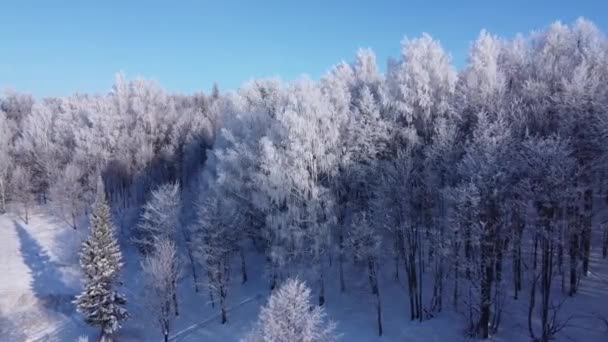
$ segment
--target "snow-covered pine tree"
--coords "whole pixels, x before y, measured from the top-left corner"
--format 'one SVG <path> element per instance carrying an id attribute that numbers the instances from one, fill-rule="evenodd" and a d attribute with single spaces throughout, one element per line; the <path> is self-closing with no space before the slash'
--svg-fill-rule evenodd
<path id="1" fill-rule="evenodd" d="M 122 265 L 122 257 L 118 242 L 114 235 L 114 229 L 111 222 L 110 209 L 107 203 L 103 186 L 100 178 L 98 185 L 97 196 L 91 217 L 91 224 L 89 236 L 82 246 L 80 257 L 80 264 L 86 279 L 85 287 L 82 293 L 76 297 L 75 303 L 79 312 L 84 316 L 87 323 L 101 328 L 101 341 L 112 341 L 112 336 L 121 326 L 121 322 L 129 316 L 124 306 L 126 302 L 125 297 L 117 292 L 115 288 Z"/>

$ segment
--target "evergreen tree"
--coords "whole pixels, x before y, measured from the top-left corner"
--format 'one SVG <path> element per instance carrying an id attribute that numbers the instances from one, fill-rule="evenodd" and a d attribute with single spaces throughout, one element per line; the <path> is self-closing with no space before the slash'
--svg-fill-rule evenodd
<path id="1" fill-rule="evenodd" d="M 79 312 L 83 314 L 87 323 L 101 328 L 101 341 L 111 341 L 111 335 L 121 327 L 120 323 L 129 316 L 124 306 L 126 302 L 124 296 L 118 293 L 115 288 L 122 264 L 122 257 L 117 240 L 114 236 L 113 227 L 111 223 L 110 210 L 105 197 L 103 186 L 99 180 L 97 196 L 91 218 L 91 225 L 88 239 L 83 243 L 80 256 L 80 264 L 86 278 L 86 282 L 83 292 L 77 296 L 75 303 Z"/>

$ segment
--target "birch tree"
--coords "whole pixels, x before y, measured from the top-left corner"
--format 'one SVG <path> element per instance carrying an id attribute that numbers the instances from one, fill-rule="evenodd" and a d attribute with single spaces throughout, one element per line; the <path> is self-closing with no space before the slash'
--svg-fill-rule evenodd
<path id="1" fill-rule="evenodd" d="M 170 240 L 164 239 L 156 241 L 153 252 L 145 257 L 141 264 L 145 279 L 145 290 L 144 299 L 145 303 L 156 316 L 160 328 L 165 342 L 168 342 L 172 323 L 174 318 L 173 304 L 176 296 L 176 285 L 180 275 L 180 266 L 175 243 Z"/>

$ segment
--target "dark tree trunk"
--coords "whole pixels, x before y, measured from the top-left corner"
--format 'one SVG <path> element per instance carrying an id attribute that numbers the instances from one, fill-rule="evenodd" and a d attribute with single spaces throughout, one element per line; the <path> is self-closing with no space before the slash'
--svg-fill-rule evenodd
<path id="1" fill-rule="evenodd" d="M 344 272 L 343 266 L 344 262 L 344 237 L 343 226 L 341 223 L 337 223 L 340 225 L 339 230 L 339 253 L 338 257 L 339 261 L 339 272 L 340 290 L 343 294 L 344 293 L 346 289 L 345 285 Z"/>
<path id="2" fill-rule="evenodd" d="M 579 245 L 578 240 L 578 234 L 575 233 L 570 235 L 570 246 L 569 250 L 570 260 L 570 271 L 569 296 L 573 296 L 577 291 L 577 283 L 578 285 L 577 276 L 577 259 L 579 250 L 578 245 Z"/>
<path id="3" fill-rule="evenodd" d="M 522 240 L 523 232 L 525 228 L 525 222 L 517 211 L 513 215 L 513 225 L 512 229 L 514 238 L 513 239 L 512 247 L 513 259 L 513 270 L 514 292 L 514 299 L 518 299 L 518 295 L 522 288 Z"/>
<path id="4" fill-rule="evenodd" d="M 220 286 L 220 295 L 219 293 L 220 300 L 221 320 L 221 324 L 225 324 L 227 321 L 226 301 L 226 291 L 223 286 Z"/>
<path id="5" fill-rule="evenodd" d="M 491 302 L 491 288 L 493 272 L 493 265 L 486 260 L 486 265 L 484 268 L 484 273 L 482 282 L 481 293 L 480 318 L 479 323 L 479 329 L 480 337 L 486 339 L 489 337 L 490 310 Z"/>
<path id="6" fill-rule="evenodd" d="M 491 294 L 493 286 L 496 257 L 496 241 L 500 241 L 499 232 L 496 220 L 498 216 L 497 209 L 495 203 L 489 202 L 485 212 L 481 218 L 483 222 L 487 222 L 482 233 L 481 242 L 481 262 L 482 276 L 481 280 L 480 317 L 478 325 L 478 333 L 480 337 L 485 339 L 489 337 L 489 329 L 491 314 L 491 305 L 492 301 Z"/>
<path id="7" fill-rule="evenodd" d="M 177 284 L 175 280 L 173 280 L 172 283 L 172 297 L 174 309 L 175 316 L 179 316 L 178 302 L 177 295 Z"/>
<path id="8" fill-rule="evenodd" d="M 227 321 L 227 315 L 225 307 L 222 304 L 221 311 L 221 324 L 225 324 Z"/>
<path id="9" fill-rule="evenodd" d="M 543 218 L 544 234 L 542 234 L 541 248 L 542 250 L 541 283 L 541 292 L 542 296 L 541 305 L 541 313 L 542 335 L 541 340 L 544 342 L 548 342 L 551 336 L 549 317 L 550 297 L 553 273 L 553 257 L 554 253 L 553 240 L 553 229 L 552 224 L 554 209 L 552 208 L 544 208 L 539 212 Z"/>
<path id="10" fill-rule="evenodd" d="M 377 319 L 378 335 L 382 337 L 383 331 L 382 321 L 381 304 L 381 300 L 379 290 L 377 273 L 375 260 L 372 258 L 368 258 L 368 271 L 369 279 L 372 290 L 372 294 L 374 294 L 376 299 L 376 307 Z"/>
<path id="11" fill-rule="evenodd" d="M 76 214 L 72 212 L 71 216 L 72 220 L 72 227 L 75 231 L 77 229 L 76 218 Z"/>
<path id="12" fill-rule="evenodd" d="M 408 280 L 410 311 L 410 319 L 415 320 L 421 318 L 421 312 L 419 302 L 420 301 L 418 284 L 417 267 L 416 261 L 417 253 L 417 239 L 415 236 L 415 229 L 411 226 L 406 229 L 402 247 L 406 272 Z M 406 248 L 406 242 L 407 244 L 407 251 Z"/>
<path id="13" fill-rule="evenodd" d="M 603 236 L 602 255 L 604 259 L 608 256 L 608 224 L 605 224 L 604 227 Z"/>
<path id="14" fill-rule="evenodd" d="M 417 248 L 419 253 L 418 258 L 419 263 L 418 268 L 419 273 L 418 278 L 419 282 L 418 291 L 419 300 L 418 298 L 418 305 L 419 321 L 422 322 L 424 317 L 423 316 L 423 275 L 424 261 L 422 244 L 421 235 L 417 229 Z"/>
<path id="15" fill-rule="evenodd" d="M 319 302 L 319 306 L 323 306 L 325 302 L 325 289 L 323 273 L 322 271 L 319 278 L 320 291 L 319 289 L 319 296 L 318 300 Z"/>
<path id="16" fill-rule="evenodd" d="M 527 318 L 528 322 L 528 328 L 530 336 L 533 341 L 537 341 L 538 340 L 535 335 L 534 333 L 533 326 L 533 321 L 532 319 L 535 306 L 536 292 L 537 277 L 535 273 L 533 273 L 532 282 L 532 284 L 530 288 L 530 299 L 528 307 L 528 314 Z"/>
<path id="17" fill-rule="evenodd" d="M 215 306 L 215 299 L 213 293 L 213 288 L 211 284 L 209 284 L 208 289 L 210 299 L 210 303 L 213 309 Z M 212 279 L 211 276 L 211 274 L 208 270 L 208 279 Z"/>
<path id="18" fill-rule="evenodd" d="M 246 283 L 248 279 L 247 273 L 246 260 L 244 251 L 242 246 L 239 246 L 239 252 L 241 263 L 241 270 L 242 280 L 242 284 Z"/>
<path id="19" fill-rule="evenodd" d="M 394 258 L 394 279 L 397 281 L 401 280 L 400 279 L 399 270 L 400 266 L 400 262 L 399 247 L 397 246 L 398 242 L 395 241 L 395 245 Z"/>
<path id="20" fill-rule="evenodd" d="M 188 233 L 184 230 L 186 229 L 182 229 L 182 234 L 186 245 L 186 249 L 189 260 L 189 262 L 191 267 L 191 271 L 193 279 L 195 292 L 198 293 L 199 291 L 198 283 L 198 279 L 196 269 L 196 265 L 193 254 L 192 255 L 191 244 L 190 239 Z"/>
<path id="21" fill-rule="evenodd" d="M 452 252 L 454 257 L 453 268 L 454 279 L 453 298 L 453 304 L 454 310 L 458 310 L 459 292 L 460 266 L 460 245 L 459 238 L 460 240 L 459 232 L 456 230 L 454 238 L 452 242 Z"/>
<path id="22" fill-rule="evenodd" d="M 592 188 L 587 188 L 583 195 L 583 211 L 582 234 L 581 238 L 582 246 L 582 266 L 583 276 L 587 276 L 589 270 L 589 266 L 591 243 L 592 217 L 593 219 L 592 211 L 593 203 Z"/>

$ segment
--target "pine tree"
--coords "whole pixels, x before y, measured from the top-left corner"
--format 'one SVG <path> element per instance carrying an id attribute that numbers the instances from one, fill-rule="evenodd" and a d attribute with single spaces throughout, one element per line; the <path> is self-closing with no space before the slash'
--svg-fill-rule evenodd
<path id="1" fill-rule="evenodd" d="M 83 243 L 80 256 L 80 264 L 86 278 L 86 282 L 83 292 L 77 296 L 75 303 L 79 312 L 84 315 L 86 322 L 91 325 L 101 327 L 101 341 L 111 341 L 111 335 L 121 327 L 121 322 L 129 316 L 124 306 L 126 302 L 124 296 L 118 293 L 115 288 L 122 264 L 122 257 L 117 240 L 114 236 L 114 229 L 111 223 L 110 210 L 106 200 L 103 187 L 100 180 L 98 187 L 98 191 L 91 219 L 91 225 L 88 239 Z"/>

